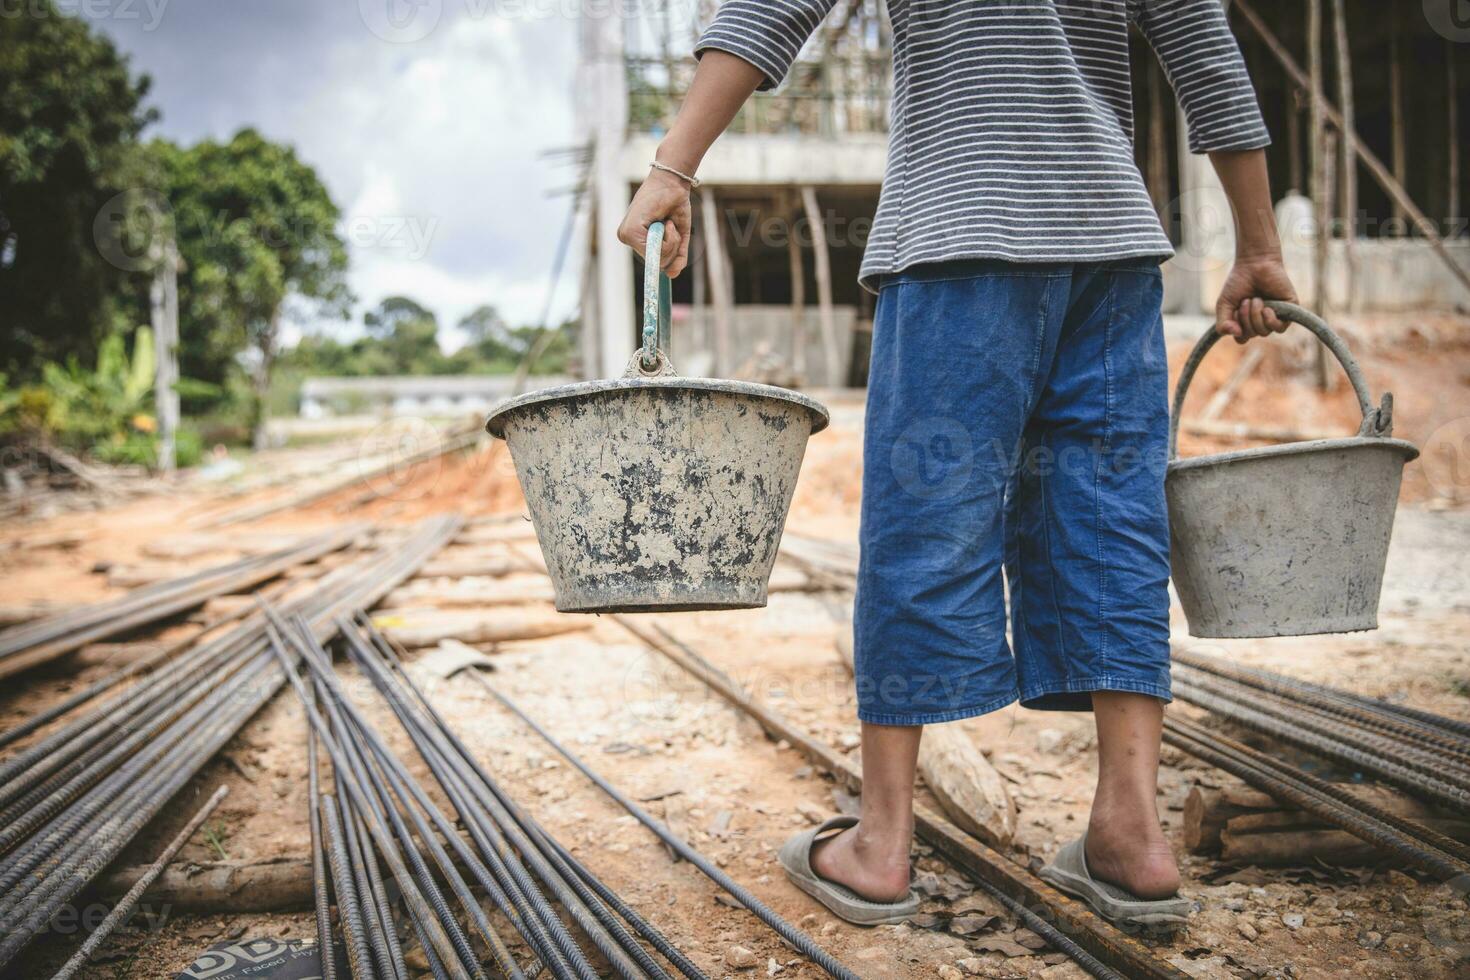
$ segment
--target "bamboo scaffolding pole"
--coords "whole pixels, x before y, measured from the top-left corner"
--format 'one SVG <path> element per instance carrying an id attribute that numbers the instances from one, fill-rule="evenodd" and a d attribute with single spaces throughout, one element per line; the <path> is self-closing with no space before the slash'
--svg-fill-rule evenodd
<path id="1" fill-rule="evenodd" d="M 1347 275 L 1345 298 L 1347 310 L 1355 312 L 1359 309 L 1359 291 L 1357 287 L 1358 261 L 1356 242 L 1358 228 L 1357 141 L 1351 48 L 1348 33 L 1345 0 L 1333 0 L 1333 28 L 1338 86 L 1338 98 L 1343 119 L 1341 130 L 1339 160 L 1340 213 Z"/>
<path id="2" fill-rule="evenodd" d="M 1389 196 L 1410 218 L 1451 272 L 1466 288 L 1470 290 L 1470 272 L 1456 260 L 1432 222 L 1407 193 L 1402 182 L 1393 175 L 1380 158 L 1358 138 L 1355 143 L 1357 158 Z M 1302 88 L 1311 89 L 1311 80 L 1281 42 L 1254 10 L 1249 0 L 1235 0 L 1234 6 L 1243 19 L 1275 55 L 1293 82 Z M 1327 120 L 1340 129 L 1344 124 L 1343 118 L 1336 108 L 1322 99 L 1321 108 Z"/>

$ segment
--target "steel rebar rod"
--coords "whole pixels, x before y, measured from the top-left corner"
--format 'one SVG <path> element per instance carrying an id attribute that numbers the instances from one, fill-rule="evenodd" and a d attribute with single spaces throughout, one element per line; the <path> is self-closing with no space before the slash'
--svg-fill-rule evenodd
<path id="1" fill-rule="evenodd" d="M 131 760 L 116 760 L 120 765 L 0 860 L 0 878 L 12 883 L 0 892 L 0 968 L 7 963 L 42 930 L 52 914 L 97 875 L 165 804 L 285 683 L 285 674 L 275 663 L 259 661 L 274 655 L 262 635 L 262 622 L 246 620 L 217 639 L 223 645 L 235 644 L 245 664 L 228 682 L 162 731 L 157 742 L 167 748 L 161 756 L 155 745 L 141 746 Z M 335 612 L 372 605 L 407 578 L 455 533 L 461 522 L 451 517 L 426 520 L 394 541 L 379 540 L 379 549 L 323 575 L 306 595 L 290 602 L 287 608 L 306 617 L 317 640 L 331 634 Z M 41 740 L 59 746 L 88 727 L 68 725 L 62 738 Z M 462 971 L 445 976 L 467 977 Z"/>
<path id="2" fill-rule="evenodd" d="M 487 835 L 494 851 L 510 855 L 512 845 L 574 918 L 582 930 L 621 976 L 639 976 L 638 967 L 626 957 L 646 958 L 646 953 L 590 891 L 582 892 L 580 883 L 556 868 L 551 856 L 541 851 L 505 808 L 499 789 L 433 707 L 415 687 L 413 691 L 426 712 L 427 720 L 408 710 L 407 700 L 398 692 L 392 675 L 350 630 L 351 623 L 343 622 L 338 626 L 357 662 L 373 677 L 412 738 L 416 730 L 426 741 L 415 740 L 421 755 L 453 798 L 466 825 Z M 581 954 L 566 936 L 566 942 L 557 942 L 580 976 L 584 973 L 577 961 Z M 474 799 L 469 805 L 460 805 L 464 791 Z M 370 640 L 377 634 L 368 626 Z"/>
<path id="3" fill-rule="evenodd" d="M 548 855 L 560 858 L 562 873 L 575 875 L 610 909 L 627 922 L 682 973 L 693 980 L 704 980 L 704 974 L 660 932 L 645 920 L 586 868 L 493 782 L 487 784 L 510 814 Z M 372 670 L 375 662 L 353 642 L 353 635 L 347 623 L 339 623 L 339 632 L 346 638 L 355 658 L 362 660 L 392 705 L 397 706 L 402 699 L 402 691 L 407 691 L 435 725 L 447 726 L 422 691 L 404 669 L 399 654 L 362 610 L 353 615 L 357 625 L 383 659 L 388 670 Z M 648 969 L 641 950 L 621 926 L 609 917 L 606 921 L 630 954 Z M 663 971 L 654 964 L 653 972 L 656 977 Z"/>
<path id="4" fill-rule="evenodd" d="M 221 785 L 175 837 L 92 932 L 81 946 L 53 976 L 51 980 L 68 980 L 76 975 L 112 932 L 128 920 L 142 896 L 199 828 L 213 813 L 229 792 L 227 785 Z"/>
<path id="5" fill-rule="evenodd" d="M 1306 731 L 1342 744 L 1391 758 L 1411 769 L 1460 786 L 1470 793 L 1470 771 L 1455 754 L 1392 734 L 1365 729 L 1353 721 L 1319 711 L 1309 705 L 1293 702 L 1254 688 L 1186 668 L 1176 680 L 1190 692 L 1199 691 L 1240 704 Z"/>
<path id="6" fill-rule="evenodd" d="M 1234 775 L 1269 794 L 1310 812 L 1368 842 L 1397 854 L 1410 863 L 1429 871 L 1444 880 L 1453 880 L 1470 874 L 1470 866 L 1437 849 L 1411 838 L 1384 822 L 1375 819 L 1360 808 L 1343 803 L 1317 790 L 1285 771 L 1262 765 L 1247 748 L 1229 739 L 1178 719 L 1168 718 L 1165 722 L 1165 741 Z"/>
<path id="7" fill-rule="evenodd" d="M 512 976 L 518 975 L 518 969 L 508 949 L 483 913 L 455 866 L 410 802 L 410 796 L 435 820 L 441 832 L 460 853 L 474 874 L 473 857 L 463 846 L 453 826 L 445 819 L 353 705 L 340 701 L 342 693 L 325 652 L 301 629 L 298 621 L 298 644 L 327 705 L 329 716 L 343 731 L 352 735 L 342 743 L 361 781 L 373 783 L 381 803 L 381 811 L 395 819 L 395 829 L 408 849 L 414 848 L 411 836 L 396 818 L 389 790 L 401 800 L 421 839 L 429 849 L 444 876 L 472 918 L 503 971 Z M 365 744 L 378 761 L 382 777 L 355 748 L 358 742 Z M 497 884 L 491 880 L 487 889 L 498 907 L 505 907 Z M 438 890 L 425 865 L 426 889 Z"/>
<path id="8" fill-rule="evenodd" d="M 915 805 L 917 835 L 968 873 L 977 886 L 1091 975 L 1102 980 L 1122 980 L 1123 975 L 1184 980 L 1184 974 L 1103 919 L 1042 883 L 1010 868 L 1004 859 L 990 856 L 972 837 L 950 824 L 946 818 Z M 799 748 L 806 757 L 838 779 L 860 789 L 861 775 L 832 749 L 809 736 L 754 697 L 692 647 L 655 622 L 656 635 L 632 623 L 627 616 L 613 616 L 615 622 L 756 721 L 774 738 L 783 738 Z M 1089 943 L 1086 947 L 1074 935 Z"/>
<path id="9" fill-rule="evenodd" d="M 1221 681 L 1262 691 L 1276 698 L 1344 719 L 1355 725 L 1417 743 L 1451 755 L 1463 762 L 1470 759 L 1470 740 L 1444 728 L 1405 717 L 1390 715 L 1351 701 L 1347 692 L 1330 689 L 1331 693 L 1314 690 L 1291 678 L 1268 671 L 1222 663 L 1215 658 L 1175 649 L 1173 656 L 1175 663 L 1194 671 L 1208 674 Z"/>
<path id="10" fill-rule="evenodd" d="M 460 854 L 461 859 L 490 894 L 492 898 L 557 976 L 586 976 L 591 970 L 572 939 L 509 847 L 497 841 L 495 829 L 480 823 L 473 808 L 464 806 L 463 789 L 447 776 L 437 758 L 420 750 L 435 777 L 441 784 L 495 874 L 490 876 L 478 859 L 464 847 L 453 827 L 429 800 L 375 733 L 370 730 L 365 733 L 365 740 L 398 784 L 405 786 Z M 582 968 L 574 971 L 571 961 L 580 959 Z M 323 677 L 331 685 L 336 678 Z M 349 632 L 347 638 L 351 649 L 352 636 Z M 416 732 L 409 728 L 410 739 Z M 389 697 L 390 707 L 397 707 Z"/>
<path id="11" fill-rule="evenodd" d="M 339 921 L 345 937 L 350 970 L 353 980 L 371 980 L 374 976 L 371 952 L 368 945 L 367 932 L 357 894 L 357 888 L 350 864 L 350 857 L 337 805 L 333 794 L 323 793 L 320 799 L 327 843 L 328 861 L 332 876 Z"/>
<path id="12" fill-rule="evenodd" d="M 1451 778 L 1441 779 L 1375 752 L 1346 744 L 1341 740 L 1311 732 L 1300 726 L 1268 715 L 1246 705 L 1211 695 L 1184 682 L 1175 681 L 1174 690 L 1177 697 L 1257 731 L 1321 756 L 1354 766 L 1396 786 L 1462 813 L 1470 813 L 1470 790 Z"/>
<path id="13" fill-rule="evenodd" d="M 497 690 L 479 673 L 473 673 L 483 687 L 503 706 L 516 716 L 606 794 L 691 864 L 717 884 L 805 956 L 831 976 L 840 980 L 858 980 L 857 976 L 816 943 L 811 937 L 785 920 L 684 840 L 592 769 L 504 695 Z"/>
<path id="14" fill-rule="evenodd" d="M 309 828 L 311 845 L 313 892 L 321 973 L 321 980 L 337 980 L 337 963 L 331 923 L 330 904 L 323 847 L 323 833 L 320 810 L 320 783 L 318 750 L 315 730 L 307 721 Z"/>
<path id="15" fill-rule="evenodd" d="M 332 762 L 335 771 L 346 773 L 345 785 L 354 801 L 369 817 L 368 824 L 376 845 L 389 864 L 391 872 L 402 888 L 413 915 L 419 920 L 423 933 L 445 964 L 449 974 L 457 980 L 469 980 L 470 975 L 458 958 L 458 954 L 434 911 L 412 885 L 413 878 L 396 847 L 391 832 L 377 817 L 367 799 L 366 792 L 350 774 L 350 766 L 323 716 L 305 694 L 306 688 L 294 669 L 295 665 L 279 642 L 271 642 L 271 649 L 280 661 L 286 678 L 296 691 Z"/>

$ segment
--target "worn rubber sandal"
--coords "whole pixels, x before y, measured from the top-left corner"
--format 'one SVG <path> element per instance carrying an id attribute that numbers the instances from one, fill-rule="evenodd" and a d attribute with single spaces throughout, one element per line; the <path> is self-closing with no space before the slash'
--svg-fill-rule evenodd
<path id="1" fill-rule="evenodd" d="M 1086 903 L 1098 915 L 1118 926 L 1159 934 L 1171 933 L 1184 926 L 1194 902 L 1181 897 L 1153 900 L 1142 899 L 1120 887 L 1093 878 L 1087 866 L 1084 836 L 1062 847 L 1051 863 L 1040 870 L 1039 876 L 1059 890 Z"/>
<path id="2" fill-rule="evenodd" d="M 921 899 L 911 889 L 905 899 L 891 903 L 875 902 L 864 898 L 842 885 L 819 876 L 811 867 L 810 858 L 813 845 L 827 833 L 853 827 L 858 821 L 855 816 L 838 816 L 828 820 L 819 826 L 795 835 L 783 845 L 778 853 L 778 859 L 790 881 L 843 920 L 855 925 L 872 926 L 901 923 L 918 912 Z"/>

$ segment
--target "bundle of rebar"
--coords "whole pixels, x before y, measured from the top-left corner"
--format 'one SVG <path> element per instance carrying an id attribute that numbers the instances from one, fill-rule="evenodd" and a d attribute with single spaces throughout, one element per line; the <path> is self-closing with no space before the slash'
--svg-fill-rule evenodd
<path id="1" fill-rule="evenodd" d="M 1223 719 L 1381 781 L 1435 805 L 1470 814 L 1470 740 L 1454 720 L 1264 670 L 1230 664 L 1217 658 L 1175 649 L 1174 695 Z M 1172 717 L 1165 725 L 1167 742 L 1234 774 L 1264 791 L 1446 880 L 1470 874 L 1470 848 L 1417 821 L 1393 814 L 1354 794 L 1350 787 L 1314 776 L 1299 767 L 1196 724 Z"/>
<path id="2" fill-rule="evenodd" d="M 338 621 L 349 656 L 382 696 L 455 814 L 444 813 L 346 693 L 325 651 L 300 616 L 288 621 L 273 616 L 271 633 L 278 658 L 292 667 L 291 679 L 308 716 L 312 742 L 325 748 L 332 765 L 331 792 L 320 791 L 312 778 L 313 865 L 317 872 L 318 927 L 325 976 L 332 976 L 330 891 L 353 978 L 408 978 L 395 917 L 397 905 L 384 885 L 384 865 L 396 886 L 412 930 L 435 977 L 483 977 L 486 972 L 471 937 L 481 939 L 496 972 L 517 979 L 544 969 L 552 976 L 592 980 L 600 975 L 576 935 L 583 937 L 620 978 L 671 977 L 663 962 L 687 978 L 704 978 L 699 968 L 530 816 L 487 773 L 403 669 L 396 651 L 361 613 L 352 621 Z M 499 912 L 530 953 L 522 966 L 488 913 Z M 576 932 L 554 911 L 557 904 L 568 912 Z M 489 912 L 474 890 L 484 893 Z M 304 664 L 304 679 L 293 671 Z"/>
<path id="3" fill-rule="evenodd" d="M 0 633 L 0 679 L 54 659 L 91 643 L 157 622 L 199 606 L 210 599 L 223 594 L 249 590 L 295 566 L 315 560 L 332 551 L 343 548 L 365 529 L 359 524 L 312 536 L 288 547 L 248 557 L 132 590 L 124 595 L 12 627 Z"/>
<path id="4" fill-rule="evenodd" d="M 51 916 L 96 876 L 286 681 L 271 649 L 267 617 L 259 612 L 190 646 L 137 681 L 97 698 L 113 688 L 93 684 L 94 694 L 69 706 L 66 721 L 0 763 L 0 967 L 7 963 L 43 929 Z M 318 640 L 326 640 L 337 628 L 333 617 L 348 610 L 371 606 L 410 575 L 459 530 L 458 518 L 431 518 L 394 542 L 380 540 L 376 549 L 304 586 L 305 593 L 285 601 L 283 609 L 305 622 Z"/>

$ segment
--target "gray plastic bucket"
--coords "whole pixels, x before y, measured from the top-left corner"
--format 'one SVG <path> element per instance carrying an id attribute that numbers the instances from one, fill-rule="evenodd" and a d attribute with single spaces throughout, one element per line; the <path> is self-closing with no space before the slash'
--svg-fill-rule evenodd
<path id="1" fill-rule="evenodd" d="M 1351 381 L 1364 419 L 1356 436 L 1242 450 L 1181 460 L 1177 458 L 1178 425 L 1188 386 L 1200 362 L 1220 336 L 1211 328 L 1198 342 L 1180 374 L 1172 409 L 1169 464 L 1166 486 L 1171 533 L 1172 576 L 1192 636 L 1206 638 L 1247 638 L 1349 632 L 1376 628 L 1379 597 L 1404 465 L 1419 455 L 1412 443 L 1392 438 L 1392 394 L 1386 394 L 1376 410 L 1359 366 L 1340 338 L 1317 316 L 1293 304 L 1270 302 L 1277 316 L 1309 328 L 1338 359 Z"/>
<path id="2" fill-rule="evenodd" d="M 809 435 L 828 425 L 827 409 L 813 399 L 782 388 L 737 381 L 677 378 L 669 361 L 669 282 L 658 272 L 662 225 L 650 227 L 645 283 L 644 341 L 622 378 L 559 386 L 521 396 L 496 409 L 487 420 L 486 430 L 507 442 L 554 588 L 556 609 L 563 612 L 649 612 L 762 607 Z"/>

